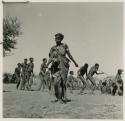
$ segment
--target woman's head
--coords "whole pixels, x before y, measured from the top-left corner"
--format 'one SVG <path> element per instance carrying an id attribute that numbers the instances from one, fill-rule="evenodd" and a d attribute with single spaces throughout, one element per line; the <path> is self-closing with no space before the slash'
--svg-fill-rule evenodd
<path id="1" fill-rule="evenodd" d="M 56 44 L 60 44 L 64 37 L 65 36 L 61 33 L 57 33 L 55 36 L 55 38 Z"/>

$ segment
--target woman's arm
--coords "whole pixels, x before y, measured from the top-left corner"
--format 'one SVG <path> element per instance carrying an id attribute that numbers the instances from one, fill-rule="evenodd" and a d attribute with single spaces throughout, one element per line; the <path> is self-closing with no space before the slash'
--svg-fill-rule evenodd
<path id="1" fill-rule="evenodd" d="M 68 56 L 72 61 L 75 65 L 77 68 L 78 66 L 78 65 L 71 54 L 67 45 L 66 46 L 66 51 Z"/>
<path id="2" fill-rule="evenodd" d="M 49 58 L 47 65 L 47 68 L 52 61 L 52 58 Z"/>
<path id="3" fill-rule="evenodd" d="M 40 69 L 40 73 L 43 75 L 45 75 L 44 71 L 43 73 L 43 68 L 44 64 L 42 64 Z"/>
<path id="4" fill-rule="evenodd" d="M 102 72 L 98 73 L 100 72 L 96 72 L 97 75 L 101 74 L 105 74 Z"/>
<path id="5" fill-rule="evenodd" d="M 47 68 L 49 65 L 52 61 L 52 59 L 53 47 L 50 49 L 49 56 L 49 61 L 48 59 Z"/>
<path id="6" fill-rule="evenodd" d="M 88 74 L 87 68 L 86 71 L 86 78 Z"/>

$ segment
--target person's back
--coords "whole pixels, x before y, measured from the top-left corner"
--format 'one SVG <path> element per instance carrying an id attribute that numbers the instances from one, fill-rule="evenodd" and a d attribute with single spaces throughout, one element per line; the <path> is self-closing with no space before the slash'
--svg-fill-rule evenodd
<path id="1" fill-rule="evenodd" d="M 96 72 L 95 66 L 92 66 L 89 71 L 88 75 L 93 76 Z"/>
<path id="2" fill-rule="evenodd" d="M 80 75 L 84 76 L 83 75 L 87 73 L 87 68 L 86 68 L 83 66 L 79 69 Z"/>
<path id="3" fill-rule="evenodd" d="M 77 73 L 78 75 L 78 77 L 82 83 L 82 85 L 83 85 L 81 90 L 79 94 L 83 94 L 86 87 L 86 80 L 84 75 L 86 75 L 87 78 L 88 72 L 87 74 L 88 67 L 88 63 L 85 63 L 84 66 L 83 66 L 79 69 Z M 77 81 L 75 85 L 79 85 L 78 84 L 78 83 Z M 78 86 L 76 86 L 76 87 L 77 87 Z"/>

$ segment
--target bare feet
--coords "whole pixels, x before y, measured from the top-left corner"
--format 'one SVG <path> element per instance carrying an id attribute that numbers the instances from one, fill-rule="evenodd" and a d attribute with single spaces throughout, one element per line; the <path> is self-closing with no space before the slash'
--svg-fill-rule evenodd
<path id="1" fill-rule="evenodd" d="M 57 100 L 54 100 L 50 102 L 55 103 L 59 101 Z"/>

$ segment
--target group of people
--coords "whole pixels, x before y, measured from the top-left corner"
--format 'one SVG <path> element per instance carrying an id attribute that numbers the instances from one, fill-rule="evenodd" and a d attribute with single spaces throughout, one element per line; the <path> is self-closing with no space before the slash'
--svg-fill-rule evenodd
<path id="1" fill-rule="evenodd" d="M 117 73 L 114 79 L 113 77 L 111 78 L 112 77 L 108 78 L 104 78 L 103 80 L 93 81 L 95 82 L 94 87 L 94 89 L 99 90 L 100 90 L 101 94 L 109 94 L 114 96 L 117 95 L 122 96 L 123 94 L 123 83 L 122 74 L 123 70 L 122 69 L 118 69 Z M 86 64 L 78 70 L 78 72 L 77 77 L 74 76 L 74 72 L 72 71 L 69 72 L 69 75 L 67 79 L 67 87 L 69 88 L 71 93 L 73 93 L 73 90 L 76 89 L 81 89 L 80 93 L 78 94 L 86 94 L 86 92 L 84 92 L 84 91 L 87 86 L 87 91 L 90 85 L 89 80 L 87 77 L 87 76 L 86 74 L 86 78 L 82 76 L 80 76 L 79 72 Z M 92 85 L 93 86 L 92 82 L 90 81 Z M 92 90 L 93 92 L 93 87 Z M 92 95 L 92 92 L 91 93 Z"/>
<path id="2" fill-rule="evenodd" d="M 104 93 L 110 94 L 114 96 L 117 95 L 122 96 L 123 94 L 123 80 L 121 76 L 122 76 L 123 69 L 122 71 L 122 69 L 118 69 L 117 73 L 114 79 L 112 81 L 111 79 L 107 80 L 107 79 L 104 81 L 102 82 L 100 79 L 100 87 L 99 85 L 102 94 L 103 93 L 106 94 Z"/>
<path id="3" fill-rule="evenodd" d="M 90 66 L 86 63 L 78 70 L 77 74 L 77 78 L 74 78 L 74 72 L 72 71 L 70 71 L 70 75 L 68 77 L 67 82 L 70 87 L 72 93 L 73 85 L 74 80 L 80 80 L 82 83 L 82 88 L 80 92 L 80 94 L 84 93 L 84 91 L 87 85 L 87 81 L 90 81 L 91 85 L 91 93 L 93 93 L 96 88 L 97 84 L 96 86 L 96 81 L 93 76 L 95 74 L 104 74 L 104 72 L 98 73 L 99 64 L 97 62 L 94 66 L 93 65 L 90 69 L 88 73 L 88 66 Z"/>
<path id="4" fill-rule="evenodd" d="M 31 90 L 31 86 L 33 82 L 33 74 L 34 76 L 33 72 L 34 66 L 34 62 L 33 64 L 34 59 L 31 57 L 30 59 L 29 57 L 29 62 L 28 64 L 28 59 L 24 59 L 24 62 L 22 63 L 18 63 L 16 68 L 15 69 L 15 73 L 17 84 L 16 88 L 20 90 Z"/>
<path id="5" fill-rule="evenodd" d="M 52 86 L 52 82 L 53 83 L 55 95 L 57 100 L 55 101 L 60 101 L 64 103 L 68 102 L 66 101 L 70 101 L 67 97 L 67 82 L 71 82 L 72 82 L 72 78 L 73 79 L 71 75 L 73 75 L 73 70 L 71 73 L 70 71 L 70 76 L 68 78 L 69 67 L 69 63 L 72 61 L 77 68 L 79 66 L 71 54 L 69 48 L 67 44 L 62 43 L 63 38 L 64 40 L 64 36 L 62 33 L 58 33 L 55 35 L 55 39 L 56 45 L 52 46 L 49 53 L 49 58 L 48 62 L 46 58 L 43 59 L 43 63 L 41 64 L 39 76 L 42 83 L 40 85 L 38 89 L 39 90 L 40 90 L 42 85 L 44 90 L 46 83 L 47 83 L 49 89 L 51 90 Z M 24 63 L 20 64 L 21 63 L 18 63 L 18 67 L 15 70 L 15 72 L 17 76 L 17 88 L 31 90 L 31 86 L 33 82 L 33 70 L 34 66 L 33 62 L 33 58 L 30 58 L 29 61 L 30 61 L 27 65 L 27 59 L 24 59 Z M 103 72 L 99 73 L 98 73 L 99 65 L 98 63 L 91 67 L 89 71 L 88 70 L 88 63 L 86 63 L 79 69 L 77 74 L 79 79 L 80 79 L 83 84 L 83 85 L 82 89 L 80 93 L 83 93 L 85 88 L 86 88 L 86 80 L 89 80 L 91 83 L 91 93 L 93 93 L 96 88 L 96 82 L 93 76 L 94 76 L 94 74 L 104 74 Z M 20 78 L 20 74 L 21 72 L 21 76 Z M 45 81 L 48 80 L 50 81 Z M 51 78 L 50 76 L 51 74 Z M 68 83 L 70 84 L 72 83 Z M 49 76 L 46 76 L 47 75 Z"/>

